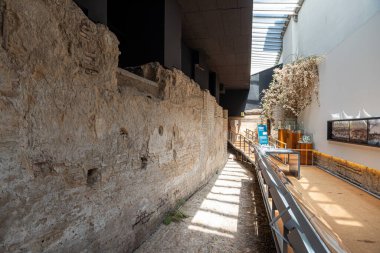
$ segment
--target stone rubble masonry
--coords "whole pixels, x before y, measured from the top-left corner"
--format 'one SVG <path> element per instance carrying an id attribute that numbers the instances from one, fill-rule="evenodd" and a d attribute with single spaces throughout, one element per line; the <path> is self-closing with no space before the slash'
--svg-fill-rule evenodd
<path id="1" fill-rule="evenodd" d="M 330 172 L 344 178 L 353 183 L 378 196 L 380 196 L 380 172 L 374 168 L 370 168 L 364 165 L 345 160 L 344 159 L 313 150 L 313 163 L 318 166 L 321 167 Z"/>
<path id="2" fill-rule="evenodd" d="M 141 67 L 143 78 L 126 71 L 117 68 L 119 51 L 117 38 L 104 25 L 92 23 L 71 0 L 0 0 L 0 252 L 130 252 L 141 244 L 158 226 L 167 212 L 180 200 L 186 198 L 209 180 L 226 162 L 227 119 L 223 118 L 223 112 L 212 96 L 178 70 L 168 70 L 156 64 L 151 64 Z"/>

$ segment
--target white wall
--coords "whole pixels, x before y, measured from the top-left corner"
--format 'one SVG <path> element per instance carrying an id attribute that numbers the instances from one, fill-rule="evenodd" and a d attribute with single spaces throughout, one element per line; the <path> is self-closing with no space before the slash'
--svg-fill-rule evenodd
<path id="1" fill-rule="evenodd" d="M 317 54 L 327 54 L 340 43 L 344 40 L 372 17 L 380 10 L 380 0 L 306 0 L 301 9 L 298 16 L 298 22 L 291 20 L 284 36 L 284 40 L 282 58 L 285 63 L 290 62 L 293 58 L 294 54 L 302 56 Z"/>
<path id="2" fill-rule="evenodd" d="M 307 0 L 301 10 L 297 23 L 292 21 L 284 37 L 283 53 L 282 58 L 285 63 L 291 61 L 294 54 L 305 56 L 316 54 L 325 56 L 324 62 L 319 66 L 320 84 L 320 92 L 319 96 L 320 106 L 315 102 L 305 110 L 299 119 L 307 132 L 312 134 L 316 150 L 366 165 L 373 168 L 380 169 L 380 148 L 371 147 L 327 141 L 327 121 L 332 119 L 332 114 L 344 112 L 355 117 L 360 110 L 364 109 L 372 116 L 380 116 L 380 0 L 349 1 L 337 0 L 332 1 L 324 0 Z"/>

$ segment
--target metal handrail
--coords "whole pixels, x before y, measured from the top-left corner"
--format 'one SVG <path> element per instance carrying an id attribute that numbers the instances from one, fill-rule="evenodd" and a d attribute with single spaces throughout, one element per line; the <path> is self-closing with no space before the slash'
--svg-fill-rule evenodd
<path id="1" fill-rule="evenodd" d="M 281 141 L 271 136 L 269 136 L 268 139 L 269 139 L 269 143 L 273 143 L 274 144 L 273 146 L 277 148 L 278 147 L 284 148 L 286 149 L 287 147 L 287 143 Z M 283 144 L 281 145 L 276 145 L 278 144 Z"/>
<path id="2" fill-rule="evenodd" d="M 276 247 L 278 252 L 288 252 L 289 246 L 295 252 L 335 252 L 345 252 L 344 247 L 336 249 L 336 244 L 335 248 L 327 245 L 325 241 L 329 242 L 329 238 L 323 240 L 319 233 L 324 234 L 323 231 L 314 228 L 311 222 L 318 227 L 318 222 L 312 221 L 312 218 L 307 216 L 297 202 L 281 178 L 280 172 L 272 167 L 265 152 L 258 144 L 253 142 L 243 135 L 235 133 L 229 135 L 229 142 L 244 155 L 247 160 L 255 165 L 257 176 L 263 197 L 273 236 L 275 239 Z M 254 160 L 250 157 L 254 154 Z"/>
<path id="3" fill-rule="evenodd" d="M 268 136 L 268 140 L 270 145 L 274 146 L 276 148 L 280 147 L 282 148 L 287 148 L 287 143 L 281 141 L 271 136 Z M 257 139 L 256 132 L 252 130 L 248 129 L 246 129 L 245 132 L 246 137 L 252 140 L 256 140 Z"/>
<path id="4" fill-rule="evenodd" d="M 318 150 L 312 149 L 289 149 L 289 150 L 301 152 L 309 152 L 313 153 L 311 154 L 312 162 L 311 160 L 311 165 L 314 165 L 314 152 Z M 286 165 L 288 161 L 287 160 L 285 157 L 283 162 L 282 158 L 283 159 L 283 158 L 280 157 L 278 156 L 277 155 L 278 160 L 279 158 L 281 162 Z"/>
<path id="5" fill-rule="evenodd" d="M 257 137 L 255 132 L 249 129 L 246 129 L 245 132 L 247 138 L 255 142 L 257 142 Z"/>

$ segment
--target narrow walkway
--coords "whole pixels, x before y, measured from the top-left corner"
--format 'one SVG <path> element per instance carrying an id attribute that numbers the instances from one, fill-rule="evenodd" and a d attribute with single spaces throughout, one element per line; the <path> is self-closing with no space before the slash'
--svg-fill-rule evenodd
<path id="1" fill-rule="evenodd" d="M 345 245 L 353 252 L 372 253 L 376 253 L 380 252 L 380 240 L 379 236 L 380 220 L 380 200 L 344 181 L 327 173 L 319 168 L 312 166 L 302 166 L 301 171 L 301 180 L 289 177 L 293 184 L 302 194 L 305 199 L 314 207 L 317 212 L 330 226 L 333 231 L 339 235 Z"/>
<path id="2" fill-rule="evenodd" d="M 261 195 L 260 189 L 253 174 L 239 163 L 233 160 L 233 155 L 231 155 L 223 170 L 218 174 L 202 189 L 194 195 L 182 206 L 181 211 L 190 217 L 181 222 L 168 225 L 162 225 L 136 252 L 142 253 L 149 252 L 163 252 L 167 253 L 172 252 L 224 252 L 228 253 L 237 252 L 275 252 L 275 248 Z"/>
<path id="3" fill-rule="evenodd" d="M 380 240 L 378 235 L 378 231 L 380 226 L 380 200 L 350 184 L 330 174 L 315 166 L 301 166 L 301 180 L 290 176 L 288 178 L 303 197 L 315 211 L 317 215 L 323 219 L 331 230 L 339 236 L 343 243 L 351 252 L 372 253 L 380 253 Z M 288 166 L 281 163 L 274 159 L 271 160 L 285 171 L 288 170 Z"/>

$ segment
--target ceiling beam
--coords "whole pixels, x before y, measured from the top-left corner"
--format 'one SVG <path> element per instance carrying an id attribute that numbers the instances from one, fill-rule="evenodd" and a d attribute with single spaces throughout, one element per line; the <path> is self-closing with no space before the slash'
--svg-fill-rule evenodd
<path id="1" fill-rule="evenodd" d="M 260 63 L 264 62 L 268 63 L 271 62 L 269 63 L 274 62 L 276 62 L 276 59 L 252 59 L 251 62 L 254 63 Z"/>
<path id="2" fill-rule="evenodd" d="M 254 41 L 250 44 L 255 45 L 270 45 L 281 46 L 282 44 L 282 42 L 275 42 L 259 41 Z"/>
<path id="3" fill-rule="evenodd" d="M 265 31 L 258 29 L 254 29 L 256 30 L 252 31 L 252 36 L 256 36 L 253 34 L 271 34 L 273 35 L 277 34 L 281 36 L 283 32 L 283 30 L 269 30 Z"/>
<path id="4" fill-rule="evenodd" d="M 262 57 L 258 56 L 256 57 L 251 57 L 251 61 L 269 61 L 276 60 L 276 57 Z"/>
<path id="5" fill-rule="evenodd" d="M 283 19 L 268 19 L 270 18 L 266 19 L 254 18 L 253 19 L 252 23 L 255 24 L 269 24 L 267 25 L 274 24 L 286 24 L 287 20 L 285 18 Z"/>
<path id="6" fill-rule="evenodd" d="M 263 3 L 268 4 L 299 4 L 299 0 L 281 0 L 283 1 L 279 0 L 254 0 L 254 3 L 261 4 L 265 4 Z"/>
<path id="7" fill-rule="evenodd" d="M 265 46 L 264 47 L 252 46 L 253 49 L 263 49 L 264 51 L 267 50 L 281 50 L 281 47 L 277 47 Z"/>
<path id="8" fill-rule="evenodd" d="M 251 54 L 251 59 L 255 57 L 261 58 L 259 57 L 267 58 L 271 58 L 276 59 L 274 58 L 278 57 L 279 54 L 271 55 L 263 55 Z"/>
<path id="9" fill-rule="evenodd" d="M 253 29 L 270 29 L 283 30 L 284 27 L 282 26 L 252 26 Z"/>
<path id="10" fill-rule="evenodd" d="M 273 14 L 265 13 L 267 14 L 263 13 L 253 13 L 253 19 L 258 18 L 271 18 L 269 19 L 276 18 L 286 18 L 287 20 L 288 16 L 287 14 L 275 14 L 271 13 Z"/>
<path id="11" fill-rule="evenodd" d="M 282 40 L 265 39 L 263 40 L 252 39 L 252 43 L 262 42 L 265 43 L 278 43 L 282 44 Z"/>
<path id="12" fill-rule="evenodd" d="M 255 57 L 259 57 L 264 56 L 276 58 L 278 55 L 279 54 L 253 54 L 252 53 L 251 58 Z"/>

